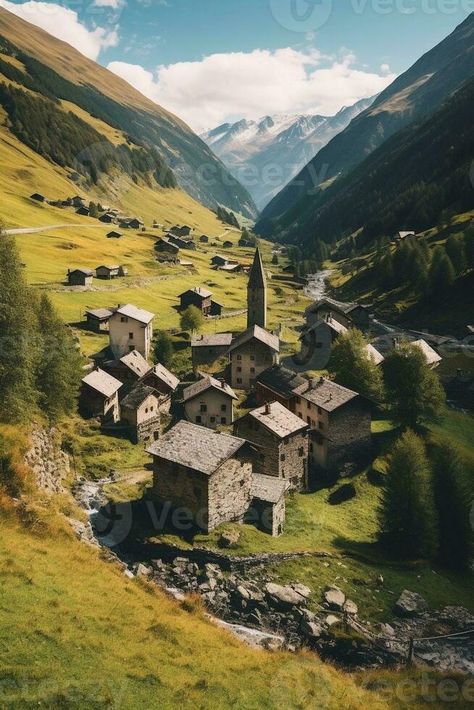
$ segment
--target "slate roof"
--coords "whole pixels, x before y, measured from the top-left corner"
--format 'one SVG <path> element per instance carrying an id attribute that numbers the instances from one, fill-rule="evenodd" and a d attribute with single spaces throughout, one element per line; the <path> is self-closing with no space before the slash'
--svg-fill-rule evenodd
<path id="1" fill-rule="evenodd" d="M 99 368 L 97 368 L 82 379 L 82 382 L 98 392 L 108 398 L 114 395 L 119 390 L 122 385 L 120 381 Z"/>
<path id="2" fill-rule="evenodd" d="M 218 433 L 205 427 L 199 426 L 183 420 L 178 423 L 158 441 L 153 443 L 146 451 L 150 454 L 198 471 L 206 475 L 210 476 L 226 461 L 237 453 L 248 442 L 244 440 L 230 435 Z"/>
<path id="3" fill-rule="evenodd" d="M 285 494 L 289 486 L 289 482 L 284 479 L 279 478 L 256 473 L 252 473 L 251 492 L 252 497 L 264 502 L 274 504 L 278 503 Z"/>
<path id="4" fill-rule="evenodd" d="M 85 275 L 86 276 L 92 276 L 94 275 L 94 271 L 90 269 L 86 268 L 75 268 L 70 270 L 70 274 L 75 273 L 81 273 Z"/>
<path id="5" fill-rule="evenodd" d="M 111 310 L 104 308 L 100 308 L 98 309 L 90 309 L 85 311 L 86 315 L 89 315 L 99 320 L 106 320 L 111 317 L 113 313 Z"/>
<path id="6" fill-rule="evenodd" d="M 249 328 L 243 333 L 236 337 L 228 351 L 231 352 L 254 338 L 266 345 L 274 351 L 279 352 L 280 347 L 279 338 L 261 327 L 257 325 L 254 325 Z"/>
<path id="7" fill-rule="evenodd" d="M 110 271 L 117 270 L 118 270 L 120 269 L 120 265 L 101 265 L 97 267 L 96 266 L 96 270 L 101 269 L 106 269 Z"/>
<path id="8" fill-rule="evenodd" d="M 255 253 L 253 265 L 252 265 L 249 277 L 248 286 L 250 288 L 258 288 L 262 289 L 266 287 L 266 280 L 265 273 L 263 265 L 259 248 L 257 248 Z"/>
<path id="9" fill-rule="evenodd" d="M 200 335 L 193 335 L 191 342 L 191 348 L 204 347 L 213 347 L 217 346 L 228 347 L 231 345 L 233 337 L 231 333 L 216 333 L 218 334 Z"/>
<path id="10" fill-rule="evenodd" d="M 199 296 L 204 299 L 208 298 L 212 296 L 212 292 L 200 287 L 195 287 L 191 289 L 189 289 L 184 292 L 179 296 L 180 298 L 190 292 L 197 294 Z"/>
<path id="11" fill-rule="evenodd" d="M 428 365 L 432 366 L 441 362 L 442 358 L 425 340 L 421 339 L 412 342 L 411 344 L 421 349 L 427 361 Z"/>
<path id="12" fill-rule="evenodd" d="M 260 374 L 257 378 L 257 382 L 270 389 L 277 394 L 287 398 L 291 397 L 295 388 L 307 382 L 302 376 L 280 365 L 275 365 Z"/>
<path id="13" fill-rule="evenodd" d="M 210 389 L 214 389 L 225 394 L 233 399 L 237 400 L 238 398 L 231 387 L 223 381 L 218 380 L 210 375 L 206 375 L 202 379 L 186 388 L 183 393 L 183 397 L 185 402 L 189 401 L 206 392 Z"/>
<path id="14" fill-rule="evenodd" d="M 152 387 L 139 383 L 122 401 L 122 407 L 128 408 L 133 410 L 138 408 L 147 398 L 153 395 L 156 399 L 156 392 Z"/>
<path id="15" fill-rule="evenodd" d="M 131 304 L 127 304 L 119 307 L 116 311 L 118 313 L 125 316 L 138 321 L 147 325 L 155 318 L 155 314 L 139 308 Z"/>
<path id="16" fill-rule="evenodd" d="M 254 419 L 280 438 L 285 438 L 290 435 L 307 428 L 307 424 L 302 419 L 278 402 L 274 402 L 263 406 L 249 412 L 247 416 Z"/>
<path id="17" fill-rule="evenodd" d="M 377 365 L 379 365 L 383 362 L 385 358 L 384 357 L 373 345 L 369 344 L 367 344 L 366 349 L 367 354 L 370 359 Z"/>
<path id="18" fill-rule="evenodd" d="M 179 379 L 164 366 L 160 363 L 159 363 L 149 370 L 147 374 L 151 374 L 152 373 L 163 382 L 167 385 L 174 391 L 180 383 Z"/>
<path id="19" fill-rule="evenodd" d="M 352 310 L 358 304 L 351 302 L 343 302 L 332 299 L 328 297 L 323 297 L 312 304 L 306 309 L 305 314 L 310 312 L 317 311 L 321 307 L 325 306 L 333 309 L 341 313 L 346 314 Z"/>
<path id="20" fill-rule="evenodd" d="M 327 325 L 329 328 L 338 334 L 342 334 L 348 332 L 348 328 L 346 327 L 338 321 L 333 318 L 329 317 L 326 319 L 320 319 L 311 327 L 313 330 L 323 325 Z"/>
<path id="21" fill-rule="evenodd" d="M 311 383 L 307 382 L 306 384 L 296 388 L 294 392 L 297 395 L 303 397 L 328 412 L 332 412 L 358 396 L 358 393 L 342 386 L 326 378 L 322 377 Z"/>
<path id="22" fill-rule="evenodd" d="M 120 361 L 133 372 L 140 377 L 144 376 L 151 368 L 149 364 L 145 358 L 138 351 L 134 350 L 121 357 Z"/>

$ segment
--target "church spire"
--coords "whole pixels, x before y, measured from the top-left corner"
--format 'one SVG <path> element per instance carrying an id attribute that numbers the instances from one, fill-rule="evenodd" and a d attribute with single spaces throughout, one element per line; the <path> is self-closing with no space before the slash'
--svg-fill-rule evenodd
<path id="1" fill-rule="evenodd" d="M 261 328 L 266 328 L 267 311 L 267 302 L 266 279 L 265 273 L 259 248 L 257 248 L 255 254 L 254 261 L 250 272 L 248 286 L 248 319 L 247 326 L 251 327 L 258 324 Z"/>

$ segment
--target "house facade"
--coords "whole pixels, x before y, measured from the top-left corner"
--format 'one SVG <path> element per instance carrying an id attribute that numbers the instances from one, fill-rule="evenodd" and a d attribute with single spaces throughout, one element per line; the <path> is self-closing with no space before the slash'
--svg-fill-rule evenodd
<path id="1" fill-rule="evenodd" d="M 79 408 L 82 414 L 86 417 L 96 417 L 100 418 L 102 425 L 105 426 L 115 424 L 119 421 L 120 417 L 119 397 L 118 396 L 119 391 L 122 386 L 121 382 L 109 374 L 99 368 L 97 368 L 82 379 L 81 386 L 79 404 Z"/>
<path id="2" fill-rule="evenodd" d="M 252 390 L 255 386 L 258 376 L 265 370 L 278 363 L 279 359 L 279 338 L 255 324 L 243 333 L 235 338 L 229 350 L 231 366 L 231 386 L 235 389 Z"/>
<path id="3" fill-rule="evenodd" d="M 280 365 L 275 365 L 264 371 L 257 377 L 255 390 L 256 392 L 257 405 L 262 406 L 268 402 L 277 401 L 292 412 L 295 412 L 295 396 L 294 391 L 296 387 L 303 385 L 307 381 L 304 377 Z"/>
<path id="4" fill-rule="evenodd" d="M 77 268 L 72 270 L 68 270 L 67 277 L 67 281 L 70 286 L 91 286 L 93 282 L 94 272 L 90 269 L 81 268 Z"/>
<path id="5" fill-rule="evenodd" d="M 233 390 L 222 380 L 218 380 L 211 376 L 207 376 L 186 388 L 183 393 L 184 408 L 186 417 L 189 421 L 215 430 L 218 426 L 233 424 L 234 419 L 234 402 L 238 399 Z"/>
<path id="6" fill-rule="evenodd" d="M 116 278 L 120 277 L 120 265 L 102 265 L 96 268 L 96 276 L 97 278 L 110 280 Z"/>
<path id="7" fill-rule="evenodd" d="M 133 443 L 137 443 L 141 442 L 148 443 L 158 440 L 161 429 L 161 422 L 159 404 L 159 399 L 154 389 L 143 384 L 139 383 L 121 402 L 121 417 L 122 421 L 128 428 L 130 437 Z"/>
<path id="8" fill-rule="evenodd" d="M 206 428 L 185 421 L 181 421 L 146 450 L 153 456 L 153 492 L 158 502 L 169 505 L 174 509 L 184 509 L 193 525 L 207 532 L 226 522 L 241 522 L 251 502 L 252 474 L 252 466 L 248 452 L 248 445 L 244 440 L 228 435 L 218 433 Z"/>
<path id="9" fill-rule="evenodd" d="M 200 287 L 195 287 L 184 292 L 179 296 L 180 300 L 180 304 L 179 308 L 181 311 L 186 309 L 190 306 L 194 306 L 200 310 L 205 317 L 211 315 L 212 292 Z"/>
<path id="10" fill-rule="evenodd" d="M 114 357 L 118 359 L 130 352 L 136 349 L 145 359 L 149 358 L 153 333 L 153 324 L 154 314 L 129 304 L 123 306 L 119 306 L 114 312 L 109 321 L 109 335 L 110 347 L 113 353 Z"/>
<path id="11" fill-rule="evenodd" d="M 159 408 L 162 413 L 167 413 L 170 411 L 172 396 L 179 384 L 179 379 L 159 362 L 149 370 L 142 378 L 142 383 L 153 388 L 159 399 Z"/>
<path id="12" fill-rule="evenodd" d="M 193 336 L 191 341 L 192 363 L 195 370 L 202 365 L 206 365 L 210 366 L 214 365 L 221 359 L 228 359 L 228 350 L 232 343 L 232 333 L 219 333 L 217 334 L 203 335 L 199 334 Z"/>
<path id="13" fill-rule="evenodd" d="M 103 308 L 101 309 L 93 309 L 85 311 L 85 316 L 88 329 L 94 332 L 99 333 L 108 332 L 109 328 L 109 320 L 113 313 L 108 309 Z"/>
<path id="14" fill-rule="evenodd" d="M 299 417 L 291 412 L 278 402 L 272 402 L 250 412 L 234 423 L 234 434 L 253 443 L 257 452 L 254 464 L 254 470 L 259 473 L 285 480 L 291 490 L 302 491 L 308 489 L 308 432 L 309 426 Z"/>

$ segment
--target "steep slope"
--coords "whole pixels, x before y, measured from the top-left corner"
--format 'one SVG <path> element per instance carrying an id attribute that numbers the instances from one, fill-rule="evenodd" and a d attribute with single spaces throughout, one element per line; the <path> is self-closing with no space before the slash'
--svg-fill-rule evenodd
<path id="1" fill-rule="evenodd" d="M 444 40 L 415 63 L 410 69 L 395 80 L 376 100 L 371 107 L 355 118 L 346 129 L 332 140 L 264 210 L 257 224 L 258 231 L 263 234 L 278 234 L 283 237 L 292 234 L 296 239 L 309 227 L 304 218 L 292 226 L 288 211 L 297 206 L 309 216 L 317 186 L 332 181 L 356 166 L 391 136 L 414 121 L 430 115 L 474 73 L 474 12 Z"/>
<path id="2" fill-rule="evenodd" d="M 248 190 L 259 208 L 263 209 L 274 195 L 285 186 L 316 153 L 330 141 L 336 134 L 345 129 L 352 119 L 372 104 L 373 99 L 363 99 L 352 106 L 343 108 L 334 116 L 327 117 L 318 115 L 287 115 L 265 116 L 257 121 L 243 120 L 233 124 L 226 123 L 200 136 L 222 160 L 232 173 Z"/>
<path id="3" fill-rule="evenodd" d="M 170 167 L 180 186 L 196 199 L 213 208 L 221 204 L 250 217 L 255 216 L 255 207 L 248 193 L 232 176 L 201 139 L 183 122 L 143 96 L 124 81 L 82 55 L 70 46 L 0 8 L 0 78 L 8 82 L 8 96 L 3 92 L 0 105 L 8 107 L 8 117 L 17 136 L 33 148 L 38 142 L 35 122 L 26 122 L 31 140 L 25 140 L 25 130 L 19 135 L 18 123 L 25 129 L 25 123 L 20 119 L 15 127 L 16 107 L 21 104 L 23 117 L 27 111 L 48 112 L 48 120 L 53 126 L 63 128 L 63 134 L 54 137 L 63 148 L 47 155 L 50 160 L 77 170 L 77 163 L 92 161 L 96 168 L 109 161 L 120 164 L 118 170 L 150 177 L 164 187 L 172 186 Z M 112 150 L 103 136 L 108 131 L 119 131 L 122 142 Z M 68 136 L 83 136 L 71 147 L 77 160 L 71 165 L 71 155 L 64 155 Z M 97 121 L 103 129 L 97 131 Z M 49 137 L 55 134 L 49 130 Z"/>

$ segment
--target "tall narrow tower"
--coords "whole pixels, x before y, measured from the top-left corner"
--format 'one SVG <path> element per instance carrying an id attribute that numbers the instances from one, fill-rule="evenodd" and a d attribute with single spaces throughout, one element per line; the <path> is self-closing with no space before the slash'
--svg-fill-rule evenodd
<path id="1" fill-rule="evenodd" d="M 248 309 L 247 328 L 256 325 L 266 329 L 267 319 L 267 293 L 266 278 L 259 248 L 257 248 L 254 259 L 249 278 L 247 295 L 248 305 Z"/>

